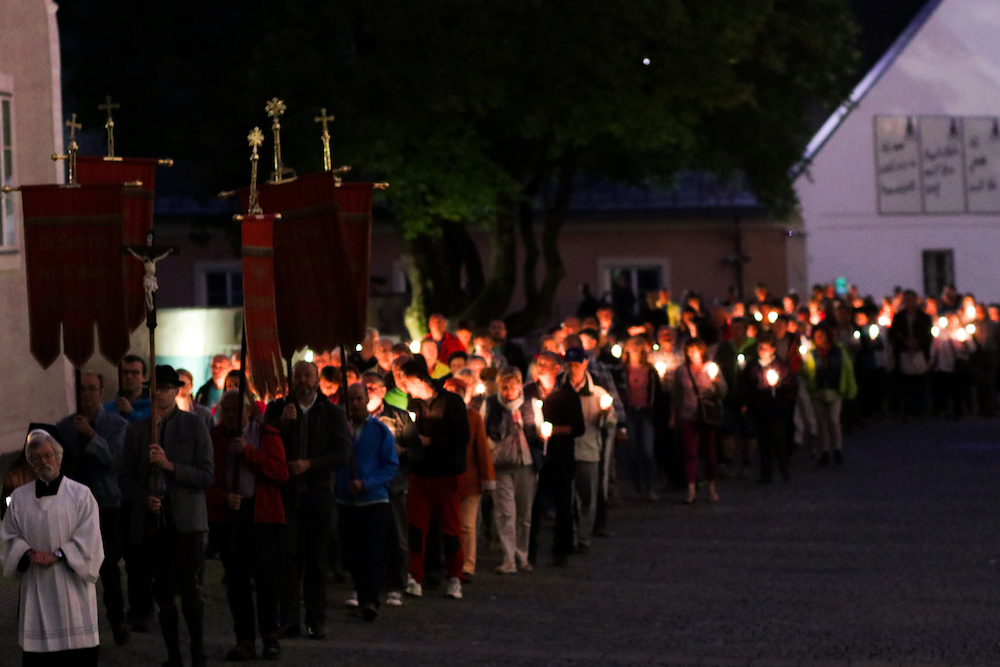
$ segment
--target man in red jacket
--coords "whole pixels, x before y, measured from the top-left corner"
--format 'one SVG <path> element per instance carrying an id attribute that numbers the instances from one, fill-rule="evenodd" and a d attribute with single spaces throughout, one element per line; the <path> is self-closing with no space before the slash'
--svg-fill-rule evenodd
<path id="1" fill-rule="evenodd" d="M 433 340 L 438 346 L 438 358 L 446 363 L 452 353 L 459 351 L 468 351 L 459 338 L 447 331 L 447 321 L 443 315 L 437 313 L 431 315 L 428 321 L 429 334 L 423 340 Z"/>
<path id="2" fill-rule="evenodd" d="M 246 660 L 256 657 L 255 641 L 253 591 L 257 594 L 257 623 L 263 642 L 263 657 L 267 659 L 279 658 L 277 581 L 275 574 L 277 549 L 286 520 L 279 485 L 287 480 L 289 475 L 283 444 L 278 429 L 249 418 L 254 413 L 252 396 L 245 394 L 242 412 L 240 408 L 240 391 L 225 392 L 219 404 L 221 420 L 211 431 L 214 452 L 215 476 L 213 485 L 206 490 L 209 526 L 218 547 L 226 578 L 228 599 L 234 622 L 237 645 L 226 654 L 228 660 Z"/>

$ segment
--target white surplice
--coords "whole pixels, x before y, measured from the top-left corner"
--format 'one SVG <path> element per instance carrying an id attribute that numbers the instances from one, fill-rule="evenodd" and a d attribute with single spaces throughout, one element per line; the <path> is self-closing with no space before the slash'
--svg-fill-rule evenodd
<path id="1" fill-rule="evenodd" d="M 97 503 L 88 487 L 64 477 L 56 494 L 36 499 L 35 483 L 25 485 L 13 491 L 9 508 L 0 530 L 0 553 L 5 577 L 20 577 L 19 643 L 26 652 L 53 652 L 99 646 L 98 612 L 95 586 L 104 557 Z M 18 572 L 18 564 L 29 549 L 53 553 L 61 548 L 65 559 L 49 567 L 31 564 L 25 573 Z"/>

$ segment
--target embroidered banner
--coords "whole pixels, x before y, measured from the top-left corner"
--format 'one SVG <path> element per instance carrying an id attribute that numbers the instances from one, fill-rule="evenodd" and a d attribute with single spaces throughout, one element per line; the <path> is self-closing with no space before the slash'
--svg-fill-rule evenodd
<path id="1" fill-rule="evenodd" d="M 145 245 L 147 234 L 152 228 L 155 181 L 155 169 L 158 164 L 157 159 L 123 158 L 119 160 L 111 161 L 99 156 L 77 156 L 77 182 L 82 183 L 107 184 L 120 184 L 132 182 L 142 182 L 141 187 L 130 188 L 125 192 L 123 237 L 125 245 Z M 143 265 L 128 256 L 123 258 L 124 265 L 126 312 L 129 329 L 133 331 L 145 322 L 146 313 L 144 292 L 142 284 Z"/>
<path id="2" fill-rule="evenodd" d="M 122 248 L 123 240 L 122 230 L 127 188 L 117 185 L 88 185 L 62 186 L 54 185 L 21 186 L 24 216 L 25 252 L 29 308 L 30 346 L 32 354 L 44 369 L 50 367 L 60 354 L 60 326 L 62 330 L 62 350 L 76 368 L 86 365 L 94 351 L 94 327 L 96 323 L 101 354 L 112 364 L 118 364 L 129 349 L 129 332 L 125 315 Z"/>
<path id="3" fill-rule="evenodd" d="M 273 232 L 274 215 L 246 216 L 241 224 L 243 276 L 244 322 L 247 339 L 247 366 L 246 373 L 250 384 L 261 398 L 266 401 L 275 398 L 284 390 L 285 379 L 279 340 L 275 303 Z"/>
<path id="4" fill-rule="evenodd" d="M 370 230 L 371 184 L 352 184 L 349 197 L 337 192 L 346 186 L 338 187 L 331 172 L 319 172 L 278 184 L 266 183 L 259 187 L 260 204 L 267 213 L 281 213 L 281 219 L 274 222 L 274 264 L 276 305 L 282 353 L 287 359 L 297 350 L 307 347 L 319 351 L 330 350 L 339 345 L 352 345 L 363 340 L 367 302 L 369 231 L 345 231 L 341 216 L 341 198 L 350 207 L 353 218 L 363 219 L 364 197 L 352 190 L 368 188 L 367 223 L 352 226 Z M 244 209 L 247 205 L 248 191 L 243 189 L 240 194 Z M 363 285 L 359 287 L 354 274 L 364 271 Z M 360 263 L 364 268 L 355 270 L 355 263 Z"/>
<path id="5" fill-rule="evenodd" d="M 367 320 L 367 312 L 369 289 L 373 183 L 344 183 L 339 187 L 335 188 L 332 193 L 335 201 L 340 205 L 340 222 L 348 258 L 350 262 L 354 286 L 352 291 L 356 298 L 355 311 L 356 315 L 355 328 L 351 342 L 359 342 L 364 339 Z"/>

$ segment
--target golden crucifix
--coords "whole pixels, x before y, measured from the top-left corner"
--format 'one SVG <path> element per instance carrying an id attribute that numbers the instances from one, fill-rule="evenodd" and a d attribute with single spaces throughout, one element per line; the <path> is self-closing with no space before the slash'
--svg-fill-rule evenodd
<path id="1" fill-rule="evenodd" d="M 106 95 L 106 100 L 104 104 L 99 105 L 99 110 L 105 110 L 107 114 L 105 128 L 107 131 L 107 137 L 108 157 L 115 157 L 114 129 L 114 123 L 112 114 L 113 110 L 121 108 L 119 103 L 112 103 L 112 99 L 110 95 Z"/>
<path id="2" fill-rule="evenodd" d="M 265 139 L 259 127 L 255 127 L 247 136 L 248 144 L 252 148 L 251 161 L 252 167 L 249 199 L 247 211 L 248 215 L 258 215 L 262 214 L 262 209 L 259 203 L 259 198 L 257 188 L 258 160 L 259 160 L 258 149 Z"/>
<path id="3" fill-rule="evenodd" d="M 65 121 L 65 125 L 70 128 L 70 132 L 69 143 L 67 148 L 68 158 L 68 182 L 72 184 L 76 183 L 76 159 L 78 148 L 75 138 L 75 131 L 82 128 L 82 124 L 77 122 L 77 115 L 73 113 L 70 120 Z"/>
<path id="4" fill-rule="evenodd" d="M 335 120 L 334 115 L 327 116 L 325 108 L 321 108 L 321 112 L 320 116 L 314 118 L 314 122 L 322 123 L 322 133 L 321 137 L 323 145 L 323 151 L 324 171 L 332 171 L 332 163 L 330 147 L 330 138 L 327 123 Z"/>
<path id="5" fill-rule="evenodd" d="M 280 124 L 279 120 L 286 110 L 286 105 L 275 97 L 266 103 L 265 109 L 269 117 L 273 118 L 272 128 L 274 139 L 274 170 L 271 181 L 281 181 L 284 170 L 281 156 L 280 137 Z"/>

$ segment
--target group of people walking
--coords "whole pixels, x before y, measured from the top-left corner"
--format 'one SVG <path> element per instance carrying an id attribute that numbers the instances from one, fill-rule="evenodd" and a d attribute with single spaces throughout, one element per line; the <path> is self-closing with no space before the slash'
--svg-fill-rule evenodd
<path id="1" fill-rule="evenodd" d="M 530 358 L 497 321 L 482 331 L 432 314 L 425 339 L 397 344 L 372 332 L 351 356 L 325 353 L 294 364 L 287 395 L 263 405 L 224 354 L 213 360 L 211 381 L 194 393 L 189 372 L 156 365 L 154 394 L 143 388 L 148 369 L 141 357 L 125 357 L 117 399 L 102 405 L 103 377 L 81 373 L 79 411 L 52 426 L 30 431 L 23 464 L 8 473 L 10 500 L 0 536 L 4 574 L 22 577 L 20 637 L 25 664 L 97 664 L 96 579 L 101 578 L 107 617 L 118 645 L 158 623 L 169 667 L 183 665 L 182 617 L 191 665 L 205 665 L 203 584 L 206 548 L 221 559 L 236 641 L 226 658 L 236 661 L 257 657 L 279 658 L 282 637 L 325 638 L 328 577 L 349 574 L 354 592 L 343 602 L 367 621 L 442 582 L 446 596 L 458 600 L 477 575 L 477 552 L 495 544 L 503 555 L 497 575 L 529 572 L 539 565 L 543 542 L 559 568 L 592 549 L 594 538 L 608 535 L 608 510 L 626 498 L 655 503 L 664 491 L 677 490 L 683 503 L 719 502 L 718 478 L 756 473 L 761 485 L 790 480 L 793 451 L 801 448 L 817 466 L 843 465 L 843 431 L 890 411 L 917 419 L 931 408 L 954 419 L 974 408 L 991 415 L 995 407 L 1000 310 L 948 292 L 933 301 L 903 290 L 879 303 L 820 285 L 804 304 L 795 293 L 774 299 L 761 284 L 750 302 L 719 303 L 709 312 L 694 293 L 675 304 L 667 292 L 652 297 L 642 320 L 618 321 L 613 308 L 594 302 L 544 335 Z M 555 523 L 550 537 L 541 530 L 549 518 Z M 118 565 L 124 558 L 128 596 Z"/>

